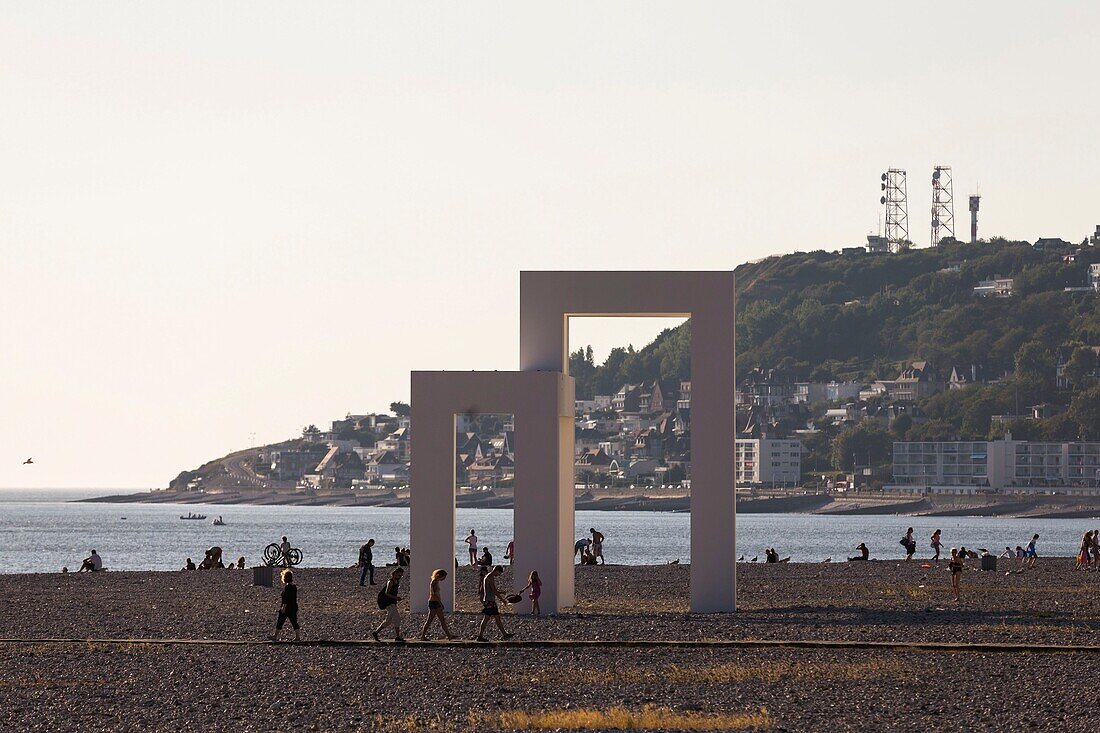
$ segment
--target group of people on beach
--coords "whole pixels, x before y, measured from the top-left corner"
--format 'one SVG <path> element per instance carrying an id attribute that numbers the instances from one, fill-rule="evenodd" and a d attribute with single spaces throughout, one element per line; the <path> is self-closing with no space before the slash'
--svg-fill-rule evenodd
<path id="1" fill-rule="evenodd" d="M 497 579 L 504 573 L 501 565 L 489 567 L 480 562 L 475 550 L 472 554 L 479 569 L 478 595 L 481 606 L 481 620 L 476 639 L 480 641 L 488 641 L 485 634 L 490 622 L 494 622 L 503 640 L 515 636 L 507 631 L 501 618 L 500 604 L 512 605 L 522 601 L 526 592 L 531 602 L 531 613 L 537 616 L 542 614 L 539 605 L 542 583 L 536 570 L 531 572 L 525 586 L 517 592 L 507 595 L 497 586 Z M 400 586 L 408 565 L 407 561 L 395 563 L 387 580 L 377 595 L 377 606 L 384 614 L 382 621 L 371 632 L 372 639 L 381 641 L 380 634 L 388 628 L 392 628 L 395 642 L 403 642 Z M 428 641 L 432 625 L 437 621 L 448 641 L 459 637 L 452 632 L 445 615 L 441 585 L 448 576 L 447 569 L 436 569 L 430 575 L 428 593 L 428 614 L 420 635 L 421 640 Z M 289 621 L 295 640 L 300 640 L 298 590 L 294 582 L 293 570 L 287 569 L 280 574 L 283 585 L 273 641 L 278 641 L 285 623 Z M 367 579 L 374 585 L 373 547 L 376 541 L 372 538 L 360 547 L 358 565 L 361 569 L 359 583 L 362 587 Z M 398 560 L 402 558 L 401 548 L 398 548 Z M 476 537 L 476 533 L 471 529 L 471 536 Z"/>
<path id="2" fill-rule="evenodd" d="M 604 534 L 594 528 L 589 528 L 589 535 L 578 539 L 574 545 L 574 559 L 579 559 L 579 565 L 594 565 L 606 563 L 603 547 L 606 538 Z"/>
<path id="3" fill-rule="evenodd" d="M 1100 570 L 1100 530 L 1095 529 L 1090 531 L 1086 531 L 1083 536 L 1081 541 L 1078 553 L 1075 559 L 1075 569 L 1080 570 Z"/>
<path id="4" fill-rule="evenodd" d="M 213 546 L 205 551 L 204 558 L 197 566 L 190 557 L 186 558 L 185 564 L 182 571 L 217 569 L 230 569 L 245 570 L 245 556 L 240 556 L 235 562 L 231 561 L 227 564 L 223 561 L 223 551 L 221 547 Z"/>

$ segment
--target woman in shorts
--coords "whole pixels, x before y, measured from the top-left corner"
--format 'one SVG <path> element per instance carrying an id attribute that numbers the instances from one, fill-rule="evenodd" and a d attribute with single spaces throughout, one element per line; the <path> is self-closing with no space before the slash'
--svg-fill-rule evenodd
<path id="1" fill-rule="evenodd" d="M 448 575 L 444 569 L 436 569 L 431 576 L 428 603 L 428 615 L 420 637 L 424 642 L 429 640 L 427 635 L 433 619 L 438 619 L 442 629 L 449 641 L 457 638 L 450 631 L 444 614 L 445 610 L 441 599 L 440 584 Z"/>

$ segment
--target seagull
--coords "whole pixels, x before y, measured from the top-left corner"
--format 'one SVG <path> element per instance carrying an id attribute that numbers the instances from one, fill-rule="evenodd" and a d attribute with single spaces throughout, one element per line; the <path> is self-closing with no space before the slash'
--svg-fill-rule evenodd
<path id="1" fill-rule="evenodd" d="M 738 558 L 738 562 L 744 561 L 745 557 L 743 554 Z"/>
<path id="2" fill-rule="evenodd" d="M 830 557 L 825 559 L 821 562 L 825 563 L 829 563 L 832 562 L 832 558 Z"/>
<path id="3" fill-rule="evenodd" d="M 31 458 L 27 458 L 23 463 L 23 465 L 28 465 L 33 464 L 33 459 Z"/>
<path id="4" fill-rule="evenodd" d="M 756 563 L 758 560 L 758 556 L 754 556 L 756 557 L 752 558 L 751 562 Z"/>

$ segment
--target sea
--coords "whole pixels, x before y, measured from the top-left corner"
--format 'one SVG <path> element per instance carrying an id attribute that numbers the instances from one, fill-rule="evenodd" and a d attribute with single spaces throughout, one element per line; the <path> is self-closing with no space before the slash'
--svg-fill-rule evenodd
<path id="1" fill-rule="evenodd" d="M 0 573 L 58 572 L 65 566 L 74 571 L 91 548 L 96 549 L 111 570 L 179 570 L 189 556 L 199 563 L 209 546 L 221 546 L 226 559 L 244 556 L 249 566 L 258 562 L 264 547 L 284 535 L 303 553 L 303 567 L 347 567 L 355 564 L 359 546 L 369 538 L 376 538 L 376 564 L 391 560 L 392 548 L 409 545 L 409 509 L 403 508 L 354 507 L 218 506 L 157 504 L 73 503 L 77 500 L 120 492 L 101 490 L 40 491 L 0 490 Z M 875 559 L 900 559 L 905 555 L 899 541 L 908 526 L 914 527 L 918 541 L 918 558 L 930 554 L 928 538 L 934 529 L 941 528 L 944 547 L 986 548 L 998 555 L 1007 546 L 1023 545 L 1037 532 L 1039 555 L 1074 556 L 1084 531 L 1100 526 L 1100 519 L 1026 519 L 991 517 L 913 517 L 890 515 L 831 516 L 802 514 L 740 514 L 736 522 L 736 552 L 750 562 L 755 556 L 763 563 L 765 549 L 772 547 L 793 562 L 841 561 L 856 553 L 855 546 L 865 541 Z M 576 511 L 575 536 L 580 539 L 593 526 L 606 535 L 605 557 L 612 564 L 690 563 L 690 514 L 682 513 L 619 511 Z M 475 528 L 481 542 L 499 559 L 512 535 L 512 511 L 507 509 L 457 509 L 455 556 L 464 557 L 466 532 Z M 180 520 L 189 512 L 207 514 L 207 520 Z M 210 524 L 216 515 L 224 518 L 224 527 Z"/>

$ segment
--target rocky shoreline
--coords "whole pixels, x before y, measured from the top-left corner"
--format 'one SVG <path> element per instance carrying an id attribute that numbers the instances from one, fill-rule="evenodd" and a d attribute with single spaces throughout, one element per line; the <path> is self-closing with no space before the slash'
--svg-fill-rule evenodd
<path id="1" fill-rule="evenodd" d="M 248 571 L 0 575 L 0 609 L 7 627 L 0 645 L 6 679 L 0 682 L 0 730 L 319 730 L 510 729 L 505 713 L 662 706 L 685 715 L 740 715 L 772 730 L 878 730 L 931 727 L 943 731 L 1026 729 L 1060 730 L 1098 720 L 1093 704 L 1077 699 L 1081 670 L 1096 665 L 1097 651 L 1058 653 L 874 649 L 613 648 L 363 644 L 351 647 L 264 645 L 273 623 L 279 591 L 252 585 Z M 1100 646 L 1099 572 L 1073 572 L 1071 559 L 1042 559 L 1035 570 L 1013 575 L 967 569 L 961 604 L 952 603 L 945 563 L 930 569 L 903 562 L 739 566 L 739 612 L 701 616 L 688 612 L 688 566 L 614 566 L 577 568 L 577 606 L 554 618 L 504 617 L 517 640 L 729 640 L 748 639 Z M 298 572 L 304 639 L 363 640 L 379 618 L 374 589 L 358 587 L 355 569 L 303 569 Z M 472 638 L 478 621 L 475 571 L 465 566 L 457 573 L 458 609 L 450 619 L 463 638 Z M 119 644 L 35 644 L 33 639 L 156 638 L 221 639 L 241 644 L 204 647 Z M 427 590 L 422 582 L 402 587 L 402 596 Z M 414 637 L 424 617 L 413 615 L 407 635 Z M 501 589 L 514 585 L 507 571 Z"/>

